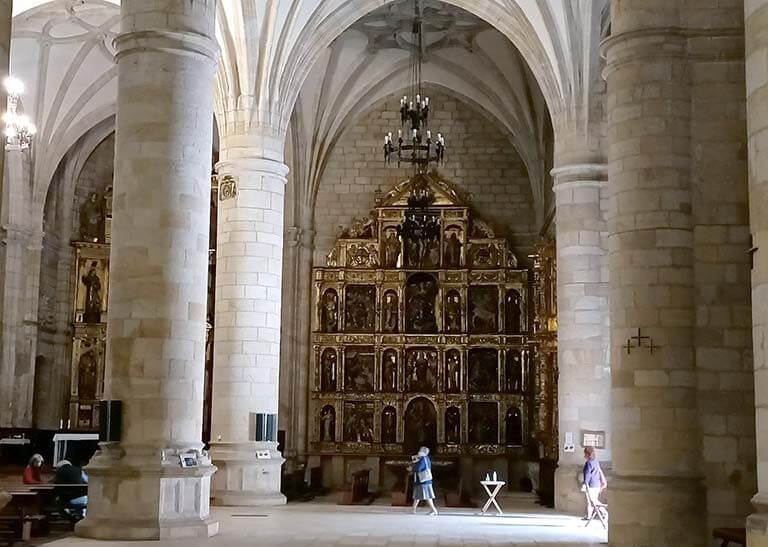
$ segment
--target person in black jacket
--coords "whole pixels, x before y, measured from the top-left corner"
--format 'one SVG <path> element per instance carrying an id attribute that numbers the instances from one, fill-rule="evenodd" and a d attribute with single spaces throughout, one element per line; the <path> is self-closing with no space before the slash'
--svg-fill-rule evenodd
<path id="1" fill-rule="evenodd" d="M 56 485 L 54 491 L 59 504 L 67 516 L 73 518 L 78 519 L 84 517 L 88 499 L 82 488 L 69 488 L 64 485 L 77 485 L 88 484 L 88 478 L 85 472 L 81 468 L 74 465 L 68 460 L 60 460 L 56 466 L 56 471 L 52 482 Z"/>

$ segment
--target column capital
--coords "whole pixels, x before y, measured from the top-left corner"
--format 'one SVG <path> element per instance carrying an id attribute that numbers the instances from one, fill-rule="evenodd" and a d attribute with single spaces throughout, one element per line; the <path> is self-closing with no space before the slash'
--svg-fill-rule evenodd
<path id="1" fill-rule="evenodd" d="M 601 187 L 608 183 L 608 166 L 604 163 L 586 163 L 584 164 L 577 164 L 565 165 L 551 170 L 551 174 L 554 180 L 553 185 L 554 192 L 581 187 Z"/>
<path id="2" fill-rule="evenodd" d="M 251 95 L 241 95 L 236 97 L 232 97 L 216 103 L 216 111 L 220 140 L 220 157 L 224 159 L 234 157 L 251 155 L 248 150 L 258 149 L 264 157 L 282 160 L 286 136 L 288 132 L 287 126 L 278 113 L 278 108 L 258 104 L 258 98 Z"/>

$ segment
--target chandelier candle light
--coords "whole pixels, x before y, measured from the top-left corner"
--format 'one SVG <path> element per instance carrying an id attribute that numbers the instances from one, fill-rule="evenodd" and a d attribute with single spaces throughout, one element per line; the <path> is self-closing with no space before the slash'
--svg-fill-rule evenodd
<path id="1" fill-rule="evenodd" d="M 10 76 L 5 79 L 3 83 L 7 93 L 7 111 L 3 114 L 2 119 L 5 126 L 6 150 L 21 150 L 29 147 L 32 139 L 36 132 L 36 126 L 30 122 L 30 118 L 19 111 L 19 97 L 24 91 L 24 87 L 22 82 L 16 78 Z"/>
<path id="2" fill-rule="evenodd" d="M 429 112 L 430 108 L 429 97 L 422 94 L 423 32 L 423 8 L 421 0 L 415 0 L 415 17 L 412 29 L 413 39 L 410 58 L 411 76 L 411 97 L 404 95 L 400 100 L 400 116 L 402 128 L 397 130 L 397 149 L 393 140 L 393 132 L 388 132 L 384 137 L 384 150 L 385 162 L 389 164 L 396 150 L 398 168 L 402 162 L 411 163 L 419 173 L 425 173 L 431 163 L 440 164 L 445 158 L 445 137 L 439 132 L 434 139 L 429 128 Z"/>

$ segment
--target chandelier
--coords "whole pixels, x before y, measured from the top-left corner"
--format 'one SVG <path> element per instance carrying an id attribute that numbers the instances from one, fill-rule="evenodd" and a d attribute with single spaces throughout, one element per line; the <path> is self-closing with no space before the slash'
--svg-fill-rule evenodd
<path id="1" fill-rule="evenodd" d="M 3 83 L 7 93 L 7 111 L 3 114 L 2 119 L 5 126 L 4 132 L 6 139 L 6 150 L 19 150 L 28 148 L 36 131 L 35 125 L 31 123 L 29 117 L 19 112 L 19 97 L 24 91 L 24 87 L 22 82 L 16 78 L 8 76 Z"/>
<path id="2" fill-rule="evenodd" d="M 424 45 L 423 26 L 423 8 L 421 0 L 414 0 L 415 14 L 412 29 L 413 38 L 410 50 L 410 96 L 404 95 L 400 100 L 400 114 L 401 128 L 397 130 L 397 140 L 395 145 L 392 132 L 388 132 L 384 138 L 384 149 L 385 163 L 390 164 L 396 152 L 398 168 L 403 163 L 411 163 L 418 173 L 426 173 L 431 163 L 440 164 L 445 158 L 445 138 L 441 133 L 437 133 L 434 139 L 429 126 L 429 118 L 430 106 L 429 99 L 422 91 L 422 70 Z"/>

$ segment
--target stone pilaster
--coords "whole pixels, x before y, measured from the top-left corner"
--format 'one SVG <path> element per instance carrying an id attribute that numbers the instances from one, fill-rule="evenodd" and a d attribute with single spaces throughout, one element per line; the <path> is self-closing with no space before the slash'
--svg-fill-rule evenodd
<path id="1" fill-rule="evenodd" d="M 284 195 L 288 167 L 282 162 L 282 143 L 280 135 L 253 126 L 248 133 L 222 133 L 220 160 L 217 166 L 220 187 L 217 223 L 217 259 L 211 455 L 219 470 L 213 481 L 212 502 L 221 505 L 272 505 L 286 503 L 280 490 L 282 457 L 273 441 L 256 441 L 256 414 L 276 415 L 278 411 Z M 221 188 L 228 180 L 236 185 L 236 191 L 227 198 Z M 270 458 L 257 458 L 257 451 L 269 451 Z"/>
<path id="2" fill-rule="evenodd" d="M 149 539 L 210 536 L 218 532 L 218 523 L 209 520 L 210 477 L 215 471 L 201 443 L 203 396 L 214 76 L 218 52 L 214 36 L 215 3 L 196 0 L 170 0 L 157 5 L 138 0 L 124 0 L 121 5 L 121 34 L 116 38 L 118 78 L 113 212 L 105 389 L 105 398 L 123 401 L 121 441 L 103 444 L 86 469 L 90 475 L 88 516 L 75 528 L 79 536 L 102 539 Z M 196 466 L 182 467 L 179 455 L 195 453 Z"/>
<path id="3" fill-rule="evenodd" d="M 6 77 L 9 73 L 10 50 L 12 27 L 12 0 L 0 0 L 0 80 Z M 4 112 L 7 104 L 7 95 L 4 87 L 0 84 L 0 110 Z M 4 166 L 5 156 L 4 147 L 0 149 L 0 181 L 4 172 Z"/>
<path id="4" fill-rule="evenodd" d="M 692 200 L 690 178 L 690 79 L 686 35 L 677 29 L 680 2 L 673 0 L 664 4 L 624 4 L 614 0 L 612 15 L 614 34 L 603 46 L 607 57 L 609 196 L 608 219 L 609 237 L 613 460 L 614 475 L 608 492 L 611 511 L 609 538 L 612 545 L 640 547 L 700 546 L 705 544 L 704 494 L 699 469 L 700 455 L 694 361 L 694 289 Z M 637 339 L 638 328 L 647 339 Z"/>
<path id="5" fill-rule="evenodd" d="M 556 210 L 558 285 L 558 363 L 559 367 L 558 400 L 560 448 L 558 467 L 555 483 L 555 503 L 559 510 L 575 513 L 584 513 L 586 509 L 580 479 L 583 463 L 582 431 L 603 431 L 606 435 L 606 449 L 597 451 L 599 459 L 604 462 L 610 461 L 610 413 L 606 403 L 610 397 L 610 374 L 609 355 L 604 343 L 608 312 L 607 291 L 607 271 L 603 264 L 606 253 L 606 226 L 601 204 L 601 195 L 607 182 L 607 166 L 603 164 L 574 164 L 553 169 Z M 564 452 L 566 433 L 571 433 L 575 445 L 572 452 Z"/>
<path id="6" fill-rule="evenodd" d="M 754 358 L 754 379 L 758 491 L 752 501 L 756 511 L 747 518 L 747 543 L 749 547 L 768 547 L 768 350 L 765 345 L 768 338 L 768 98 L 768 0 L 745 2 L 745 19 L 748 141 L 750 225 L 753 249 L 753 265 L 751 274 L 752 294 L 752 311 Z"/>

